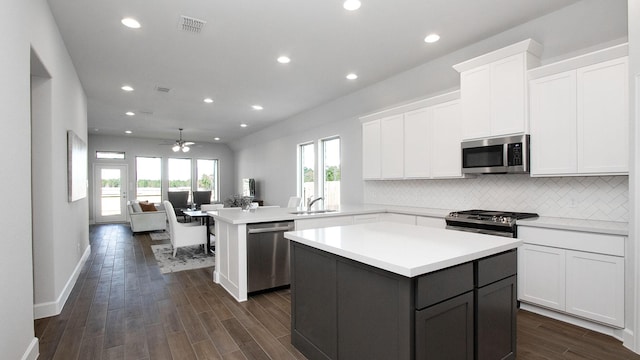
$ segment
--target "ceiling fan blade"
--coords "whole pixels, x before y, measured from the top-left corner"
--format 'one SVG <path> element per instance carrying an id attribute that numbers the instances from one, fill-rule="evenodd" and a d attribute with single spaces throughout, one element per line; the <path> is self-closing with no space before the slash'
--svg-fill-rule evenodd
<path id="1" fill-rule="evenodd" d="M 195 144 L 195 142 L 187 141 L 183 143 L 185 146 L 190 146 Z"/>

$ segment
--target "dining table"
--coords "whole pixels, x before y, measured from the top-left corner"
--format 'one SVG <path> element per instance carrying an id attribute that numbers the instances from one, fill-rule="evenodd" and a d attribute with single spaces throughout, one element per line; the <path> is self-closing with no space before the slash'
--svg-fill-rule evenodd
<path id="1" fill-rule="evenodd" d="M 212 218 L 208 211 L 196 210 L 188 209 L 184 209 L 183 212 L 186 216 L 200 220 L 204 220 L 205 224 L 207 228 L 206 233 L 206 240 L 207 254 L 211 253 L 212 251 L 210 236 L 210 232 L 211 220 Z"/>

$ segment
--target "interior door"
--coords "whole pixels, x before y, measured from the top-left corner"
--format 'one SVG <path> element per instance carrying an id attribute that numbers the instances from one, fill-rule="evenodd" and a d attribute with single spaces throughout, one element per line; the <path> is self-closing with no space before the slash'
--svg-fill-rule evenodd
<path id="1" fill-rule="evenodd" d="M 126 208 L 127 196 L 127 165 L 119 165 L 97 164 L 94 168 L 94 177 L 95 181 L 94 186 L 94 215 L 96 223 L 127 222 Z"/>

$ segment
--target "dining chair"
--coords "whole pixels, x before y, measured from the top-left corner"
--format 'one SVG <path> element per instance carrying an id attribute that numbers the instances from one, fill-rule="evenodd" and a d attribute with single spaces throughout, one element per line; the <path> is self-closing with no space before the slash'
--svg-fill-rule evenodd
<path id="1" fill-rule="evenodd" d="M 207 204 L 211 204 L 211 196 L 212 192 L 210 191 L 194 191 L 192 201 L 196 206 L 198 209 L 202 205 Z"/>
<path id="2" fill-rule="evenodd" d="M 173 206 L 169 201 L 165 200 L 163 203 L 166 210 L 169 226 L 170 237 L 173 250 L 173 256 L 175 257 L 179 247 L 198 245 L 206 245 L 206 237 L 208 236 L 206 226 L 201 226 L 198 222 L 190 223 L 178 223 L 176 215 Z"/>
<path id="3" fill-rule="evenodd" d="M 182 216 L 186 222 L 186 216 L 181 209 L 186 209 L 189 207 L 188 204 L 189 191 L 168 191 L 168 200 L 172 205 L 174 212 L 176 216 Z"/>

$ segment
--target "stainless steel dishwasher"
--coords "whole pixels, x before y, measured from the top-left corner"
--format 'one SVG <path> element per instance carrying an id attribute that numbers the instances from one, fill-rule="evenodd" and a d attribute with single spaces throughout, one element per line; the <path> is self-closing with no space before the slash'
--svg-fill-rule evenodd
<path id="1" fill-rule="evenodd" d="M 284 237 L 284 232 L 294 230 L 294 221 L 282 221 L 280 222 L 274 222 L 251 224 L 247 224 L 247 248 L 248 292 L 254 292 L 284 286 L 290 284 L 290 259 L 289 240 Z"/>

